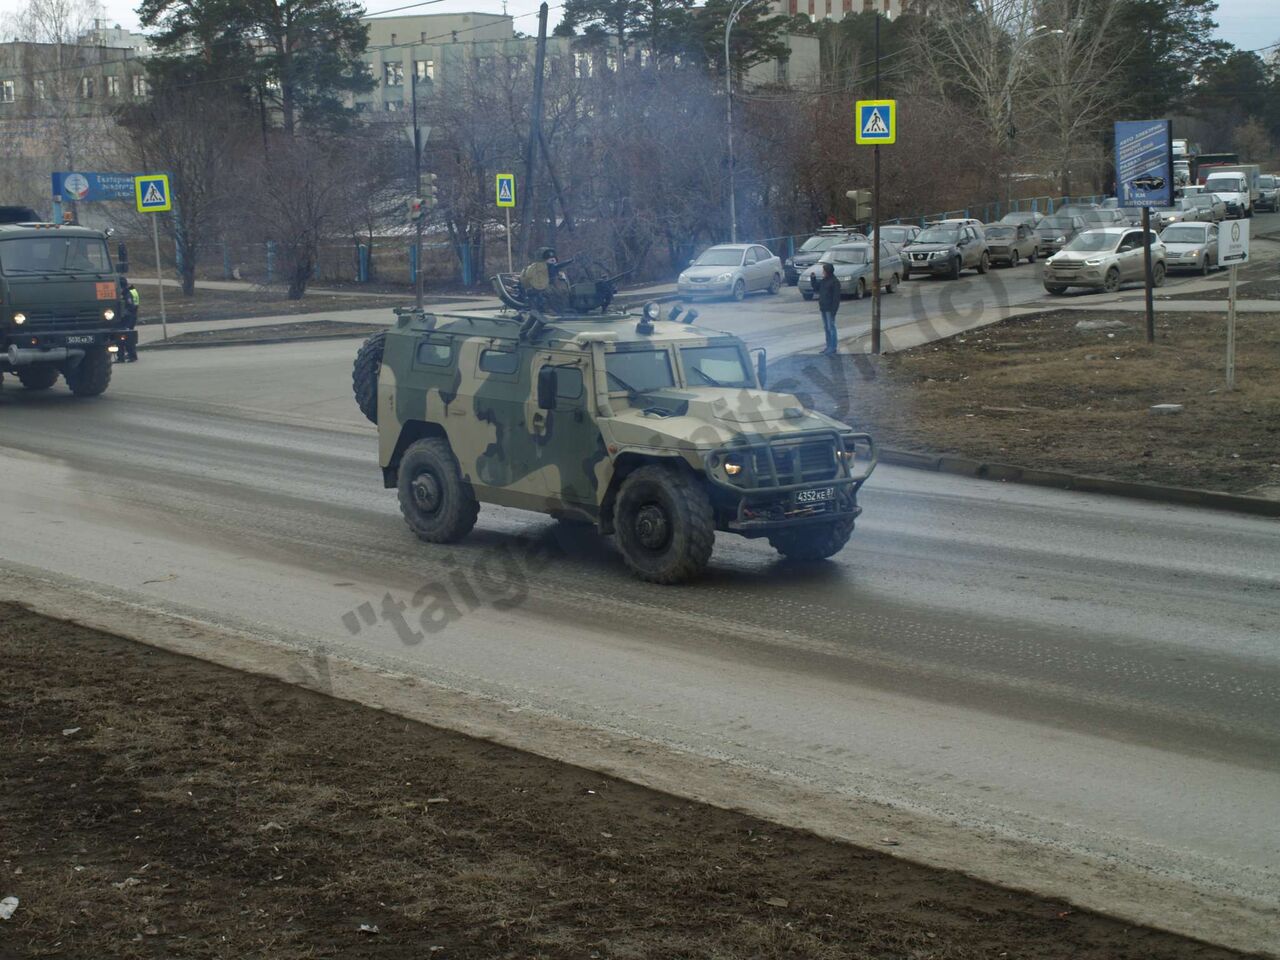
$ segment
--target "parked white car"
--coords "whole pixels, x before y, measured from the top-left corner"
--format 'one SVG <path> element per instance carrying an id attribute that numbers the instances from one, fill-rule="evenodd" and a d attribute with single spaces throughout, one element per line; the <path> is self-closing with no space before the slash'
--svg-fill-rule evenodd
<path id="1" fill-rule="evenodd" d="M 777 294 L 783 285 L 783 265 L 780 259 L 763 246 L 751 244 L 721 244 L 709 248 L 693 261 L 678 277 L 677 292 L 683 298 L 706 297 L 730 297 L 739 301 L 752 291 L 766 291 L 771 294 Z"/>
<path id="2" fill-rule="evenodd" d="M 1218 267 L 1218 225 L 1210 222 L 1186 222 L 1172 225 L 1164 229 L 1159 237 L 1165 248 L 1167 270 L 1193 270 L 1205 275 Z"/>

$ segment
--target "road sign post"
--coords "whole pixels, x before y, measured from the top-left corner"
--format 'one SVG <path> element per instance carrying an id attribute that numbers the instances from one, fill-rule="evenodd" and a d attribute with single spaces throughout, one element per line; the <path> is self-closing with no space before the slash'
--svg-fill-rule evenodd
<path id="1" fill-rule="evenodd" d="M 1237 283 L 1239 266 L 1249 260 L 1250 225 L 1247 220 L 1232 221 L 1231 227 L 1219 231 L 1219 265 L 1229 267 L 1226 373 L 1226 387 L 1230 391 L 1235 389 L 1235 333 L 1237 309 Z"/>
<path id="2" fill-rule="evenodd" d="M 855 102 L 855 142 L 860 145 L 872 145 L 874 149 L 873 163 L 872 228 L 871 238 L 873 246 L 871 352 L 878 355 L 881 351 L 881 337 L 880 216 L 880 145 L 896 143 L 896 100 L 879 100 L 880 45 L 880 15 L 876 12 L 875 31 L 875 94 L 877 99 Z"/>
<path id="3" fill-rule="evenodd" d="M 515 206 L 516 198 L 515 175 L 508 173 L 496 174 L 495 183 L 495 191 L 496 205 L 504 210 L 505 216 L 507 261 L 509 273 L 514 272 L 511 233 L 511 209 Z"/>
<path id="4" fill-rule="evenodd" d="M 138 175 L 134 179 L 134 197 L 138 212 L 151 214 L 154 250 L 157 273 L 157 286 L 162 326 L 162 337 L 167 340 L 167 319 L 164 296 L 163 277 L 158 236 L 158 214 L 172 209 L 172 198 L 167 175 L 159 174 Z"/>

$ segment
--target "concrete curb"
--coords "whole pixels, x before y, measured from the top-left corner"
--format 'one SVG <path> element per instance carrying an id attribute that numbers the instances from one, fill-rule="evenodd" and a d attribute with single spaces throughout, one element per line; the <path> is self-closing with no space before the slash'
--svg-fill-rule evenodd
<path id="1" fill-rule="evenodd" d="M 1280 501 L 1216 491 L 1089 476 L 985 462 L 957 456 L 935 455 L 881 448 L 879 460 L 893 465 L 1002 482 L 1012 482 L 1089 493 L 1099 493 L 1163 503 L 1179 504 L 1270 517 L 1280 517 Z"/>
<path id="2" fill-rule="evenodd" d="M 198 349 L 237 346 L 264 345 L 298 342 L 311 342 L 328 340 L 360 338 L 370 336 L 370 333 L 340 332 L 294 337 L 276 337 L 270 338 L 180 342 L 159 341 L 137 345 L 139 351 L 150 350 Z"/>

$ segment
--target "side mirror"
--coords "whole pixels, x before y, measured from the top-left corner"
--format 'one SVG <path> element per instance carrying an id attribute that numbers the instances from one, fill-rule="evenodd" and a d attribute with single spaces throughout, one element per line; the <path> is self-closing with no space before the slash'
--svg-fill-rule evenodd
<path id="1" fill-rule="evenodd" d="M 751 351 L 752 356 L 754 356 L 756 363 L 756 369 L 758 385 L 762 389 L 767 389 L 767 356 L 765 348 L 756 348 Z"/>
<path id="2" fill-rule="evenodd" d="M 545 366 L 539 369 L 537 380 L 537 406 L 543 410 L 553 410 L 555 406 L 558 392 L 558 376 L 556 368 L 551 366 Z"/>
<path id="3" fill-rule="evenodd" d="M 126 243 L 120 242 L 117 249 L 117 271 L 118 275 L 123 276 L 127 275 L 129 268 L 129 258 Z"/>

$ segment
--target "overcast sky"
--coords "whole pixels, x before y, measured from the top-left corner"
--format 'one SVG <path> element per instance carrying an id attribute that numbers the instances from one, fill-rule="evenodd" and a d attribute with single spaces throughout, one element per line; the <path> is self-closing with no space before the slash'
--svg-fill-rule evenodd
<path id="1" fill-rule="evenodd" d="M 1220 0 L 1217 18 L 1220 25 L 1219 36 L 1244 49 L 1252 49 L 1280 41 L 1280 0 Z M 505 4 L 473 0 L 436 0 L 436 2 L 416 4 L 404 13 L 428 12 L 433 13 L 478 11 L 485 12 L 502 12 Z M 138 25 L 134 10 L 138 0 L 102 0 L 100 5 L 108 26 L 116 24 L 136 29 Z M 526 33 L 536 33 L 537 0 L 511 0 L 506 6 L 507 12 L 517 17 L 516 28 Z M 24 6 L 23 0 L 0 0 L 0 24 L 10 24 L 15 13 Z M 411 0 L 368 0 L 370 14 L 408 5 Z M 552 27 L 560 19 L 559 0 L 551 5 L 549 20 Z"/>

